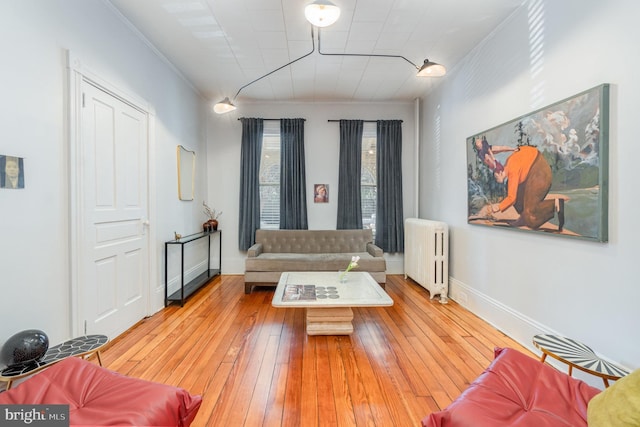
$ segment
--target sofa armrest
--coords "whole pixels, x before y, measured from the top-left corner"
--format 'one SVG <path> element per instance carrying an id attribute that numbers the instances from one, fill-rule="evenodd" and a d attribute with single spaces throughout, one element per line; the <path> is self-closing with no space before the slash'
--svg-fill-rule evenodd
<path id="1" fill-rule="evenodd" d="M 247 255 L 247 257 L 256 257 L 262 253 L 263 251 L 263 247 L 262 243 L 255 243 L 255 244 L 251 246 L 248 250 Z"/>
<path id="2" fill-rule="evenodd" d="M 382 257 L 383 255 L 383 251 L 381 248 L 370 242 L 368 242 L 366 248 L 367 252 L 373 256 L 374 257 Z"/>

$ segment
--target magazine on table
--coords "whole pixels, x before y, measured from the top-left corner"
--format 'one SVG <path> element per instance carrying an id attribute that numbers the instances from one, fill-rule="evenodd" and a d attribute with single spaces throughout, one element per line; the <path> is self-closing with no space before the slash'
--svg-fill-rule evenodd
<path id="1" fill-rule="evenodd" d="M 315 285 L 301 284 L 286 284 L 284 291 L 282 301 L 316 301 L 316 294 Z"/>

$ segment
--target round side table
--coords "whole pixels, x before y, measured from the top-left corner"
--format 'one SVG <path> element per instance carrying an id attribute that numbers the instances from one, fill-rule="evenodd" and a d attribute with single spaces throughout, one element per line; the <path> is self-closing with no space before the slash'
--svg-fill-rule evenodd
<path id="1" fill-rule="evenodd" d="M 602 378 L 604 383 L 605 387 L 609 386 L 608 380 L 616 380 L 629 374 L 629 371 L 600 358 L 591 348 L 582 343 L 572 339 L 555 335 L 543 334 L 533 336 L 533 344 L 542 351 L 541 362 L 545 362 L 547 355 L 569 365 L 568 374 L 571 375 L 573 367 L 588 373 Z"/>
<path id="2" fill-rule="evenodd" d="M 95 354 L 101 367 L 102 363 L 100 356 L 100 351 L 109 340 L 107 336 L 103 335 L 87 335 L 71 339 L 48 349 L 43 358 L 38 361 L 33 361 L 22 364 L 14 365 L 7 367 L 0 372 L 0 382 L 7 382 L 6 390 L 10 389 L 13 381 L 33 374 L 65 358 L 74 356 L 83 358 Z"/>

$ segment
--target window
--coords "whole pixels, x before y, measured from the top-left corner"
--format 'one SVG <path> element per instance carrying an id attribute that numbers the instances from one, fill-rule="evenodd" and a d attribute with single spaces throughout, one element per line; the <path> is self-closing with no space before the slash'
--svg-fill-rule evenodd
<path id="1" fill-rule="evenodd" d="M 362 150 L 361 173 L 361 199 L 363 228 L 371 228 L 375 237 L 376 225 L 377 182 L 376 152 L 377 150 L 377 130 L 375 122 L 365 122 L 363 125 Z"/>
<path id="2" fill-rule="evenodd" d="M 280 125 L 279 121 L 264 121 L 263 141 L 259 176 L 260 196 L 261 205 L 260 214 L 261 228 L 266 229 L 279 229 L 280 217 L 280 149 L 281 145 L 280 136 Z"/>

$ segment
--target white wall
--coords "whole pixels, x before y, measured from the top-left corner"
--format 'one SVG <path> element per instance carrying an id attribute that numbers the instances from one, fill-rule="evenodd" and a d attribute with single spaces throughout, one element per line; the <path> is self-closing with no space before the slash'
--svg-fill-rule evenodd
<path id="1" fill-rule="evenodd" d="M 640 296 L 636 268 L 640 229 L 636 223 L 640 203 L 635 186 L 640 182 L 640 172 L 634 156 L 638 138 L 637 125 L 640 84 L 636 71 L 640 58 L 638 54 L 640 4 L 634 0 L 584 0 L 546 1 L 534 0 L 517 12 L 464 59 L 424 101 L 420 180 L 423 184 L 420 200 L 420 217 L 445 221 L 450 225 L 451 291 L 453 297 L 532 349 L 531 336 L 540 332 L 554 332 L 580 340 L 605 357 L 631 368 L 640 367 L 640 311 L 638 307 Z M 609 189 L 609 243 L 600 243 L 470 225 L 466 224 L 466 138 L 470 136 L 593 87 L 602 83 L 611 83 Z"/>
<path id="2" fill-rule="evenodd" d="M 639 367 L 638 335 L 640 291 L 633 266 L 640 232 L 634 221 L 640 206 L 635 194 L 640 172 L 632 155 L 637 136 L 634 125 L 640 96 L 640 83 L 633 73 L 640 60 L 636 53 L 640 32 L 635 19 L 640 15 L 640 4 L 632 0 L 567 0 L 563 2 L 533 0 L 532 6 L 543 14 L 530 24 L 527 7 L 518 12 L 456 67 L 423 101 L 419 216 L 446 221 L 451 227 L 451 287 L 455 297 L 466 297 L 466 305 L 526 345 L 534 332 L 551 331 L 582 340 L 607 357 L 628 367 Z M 154 288 L 161 293 L 163 276 L 163 242 L 172 238 L 174 230 L 183 234 L 198 231 L 203 220 L 201 200 L 224 212 L 220 227 L 224 232 L 223 273 L 243 273 L 244 253 L 237 250 L 238 195 L 241 127 L 236 117 L 306 117 L 307 178 L 310 228 L 335 228 L 338 145 L 338 123 L 327 123 L 327 119 L 403 119 L 405 216 L 413 216 L 415 174 L 413 154 L 414 123 L 413 104 L 243 104 L 235 114 L 215 117 L 193 89 L 143 43 L 101 0 L 20 0 L 0 5 L 0 48 L 4 59 L 0 74 L 3 85 L 0 101 L 0 153 L 25 157 L 26 189 L 0 192 L 2 249 L 0 289 L 5 306 L 0 317 L 0 342 L 21 329 L 43 328 L 54 344 L 71 336 L 70 311 L 68 153 L 65 124 L 66 116 L 65 51 L 69 49 L 94 71 L 122 90 L 148 102 L 155 110 L 156 134 L 154 160 L 157 199 L 154 203 L 156 264 Z M 604 82 L 612 83 L 610 149 L 609 242 L 604 244 L 466 225 L 466 137 Z M 198 152 L 198 179 L 195 202 L 177 201 L 175 148 L 178 143 Z M 313 204 L 311 190 L 313 183 L 330 183 L 332 201 L 325 205 Z M 542 49 L 542 71 L 536 75 L 532 72 L 530 41 Z M 401 257 L 391 256 L 388 271 L 402 273 Z M 530 40 L 530 26 L 541 24 L 542 36 Z M 156 298 L 153 310 L 163 303 Z"/>
<path id="3" fill-rule="evenodd" d="M 22 0 L 2 2 L 0 6 L 0 50 L 3 56 L 3 65 L 0 69 L 2 92 L 0 99 L 0 153 L 24 157 L 26 188 L 22 190 L 0 190 L 2 252 L 0 263 L 3 309 L 0 315 L 0 344 L 11 335 L 23 329 L 34 328 L 45 330 L 53 345 L 69 338 L 72 333 L 70 314 L 69 198 L 68 145 L 65 123 L 67 119 L 66 51 L 70 50 L 87 66 L 117 88 L 147 102 L 155 111 L 154 168 L 156 172 L 153 232 L 156 238 L 151 247 L 157 255 L 155 269 L 152 273 L 156 293 L 151 311 L 159 309 L 163 303 L 163 242 L 172 238 L 174 232 L 197 231 L 201 222 L 198 206 L 193 202 L 177 201 L 176 145 L 181 144 L 199 153 L 198 198 L 206 193 L 206 129 L 203 102 L 199 95 L 130 30 L 103 1 L 95 0 Z"/>
<path id="4" fill-rule="evenodd" d="M 376 120 L 381 119 L 403 119 L 403 199 L 405 216 L 412 216 L 415 206 L 414 190 L 415 186 L 415 132 L 414 103 L 347 104 L 319 103 L 244 104 L 238 102 L 238 110 L 226 115 L 216 115 L 212 112 L 209 122 L 209 139 L 208 158 L 210 206 L 223 211 L 220 221 L 220 228 L 223 232 L 223 274 L 243 274 L 246 253 L 238 250 L 238 221 L 240 166 L 240 146 L 242 127 L 238 117 L 287 118 L 305 118 L 305 143 L 308 220 L 310 229 L 336 229 L 339 144 L 339 124 L 327 120 L 350 119 Z M 313 184 L 329 184 L 330 202 L 325 204 L 313 203 Z M 386 254 L 388 273 L 403 273 L 402 256 L 397 254 Z"/>

